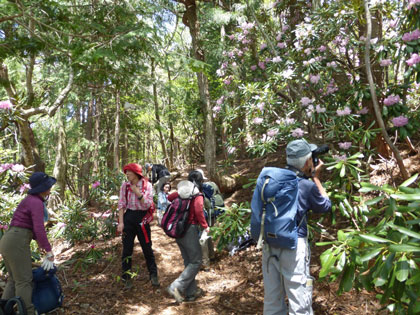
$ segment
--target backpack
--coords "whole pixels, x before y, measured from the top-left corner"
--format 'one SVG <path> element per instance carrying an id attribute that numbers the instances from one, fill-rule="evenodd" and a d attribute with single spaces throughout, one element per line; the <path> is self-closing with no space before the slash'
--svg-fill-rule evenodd
<path id="1" fill-rule="evenodd" d="M 64 295 L 59 281 L 55 274 L 56 274 L 57 268 L 56 267 L 48 271 L 46 271 L 41 267 L 33 270 L 33 281 L 34 283 L 32 295 L 32 302 L 35 308 L 39 314 L 49 312 L 61 306 L 62 306 Z"/>
<path id="2" fill-rule="evenodd" d="M 22 315 L 26 315 L 27 313 L 26 307 L 24 301 L 19 297 L 12 297 L 14 298 L 6 299 L 0 299 L 0 315 L 13 315 L 17 314 Z M 15 304 L 16 306 L 17 312 L 15 312 Z"/>
<path id="3" fill-rule="evenodd" d="M 166 234 L 170 237 L 175 238 L 180 238 L 184 236 L 189 226 L 188 220 L 190 207 L 191 203 L 195 197 L 201 195 L 196 187 L 192 182 L 183 180 L 179 183 L 177 188 L 179 196 L 175 199 L 168 206 L 163 215 L 162 220 L 161 226 Z"/>
<path id="4" fill-rule="evenodd" d="M 204 202 L 205 208 L 205 217 L 207 221 L 210 226 L 214 223 L 216 219 L 220 214 L 224 213 L 224 203 L 223 198 L 220 193 L 219 189 L 214 182 L 207 182 L 203 184 L 202 192 L 205 198 Z"/>
<path id="5" fill-rule="evenodd" d="M 258 240 L 257 248 L 261 248 L 263 239 L 271 246 L 279 248 L 295 249 L 297 245 L 297 234 L 298 226 L 296 220 L 298 197 L 298 184 L 299 180 L 296 174 L 290 170 L 272 167 L 264 167 L 257 180 L 251 203 L 251 234 L 254 240 Z"/>

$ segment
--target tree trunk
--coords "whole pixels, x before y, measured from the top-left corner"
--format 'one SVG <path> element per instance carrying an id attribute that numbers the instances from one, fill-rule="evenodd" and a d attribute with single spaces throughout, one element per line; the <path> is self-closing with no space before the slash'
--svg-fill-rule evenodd
<path id="1" fill-rule="evenodd" d="M 58 180 L 54 188 L 57 193 L 57 195 L 52 194 L 49 202 L 49 206 L 54 210 L 64 201 L 66 184 L 67 160 L 67 148 L 66 141 L 67 143 L 65 128 L 65 117 L 62 117 L 62 110 L 58 110 L 58 134 L 56 154 L 55 164 L 53 172 L 53 176 Z"/>
<path id="2" fill-rule="evenodd" d="M 34 172 L 38 171 L 43 172 L 45 171 L 45 164 L 42 160 L 39 153 L 38 147 L 36 143 L 32 128 L 30 126 L 30 122 L 26 119 L 22 119 L 17 121 L 17 125 L 19 130 L 20 142 L 22 146 L 22 164 L 27 167 L 31 167 Z"/>
<path id="3" fill-rule="evenodd" d="M 155 110 L 156 126 L 158 130 L 159 136 L 160 141 L 162 149 L 162 153 L 165 161 L 168 159 L 166 148 L 165 141 L 162 131 L 162 127 L 160 119 L 159 111 L 159 107 L 157 93 L 156 73 L 155 72 L 155 62 L 153 58 L 151 58 L 151 75 L 153 83 L 152 85 L 153 91 L 154 106 Z"/>
<path id="4" fill-rule="evenodd" d="M 170 146 L 169 165 L 169 169 L 172 170 L 174 166 L 174 130 L 172 120 L 173 116 L 172 111 L 172 100 L 171 96 L 172 86 L 172 82 L 170 69 L 168 63 L 166 62 L 167 71 L 168 79 L 168 83 L 170 88 L 170 92 L 168 94 L 168 105 L 170 114 L 169 115 L 169 119 L 170 139 Z"/>
<path id="5" fill-rule="evenodd" d="M 119 147 L 120 127 L 120 91 L 121 90 L 117 89 L 116 94 L 116 108 L 115 119 L 114 140 L 114 148 L 113 152 L 114 162 L 114 169 L 117 173 L 120 168 L 119 163 Z"/>
<path id="6" fill-rule="evenodd" d="M 216 150 L 215 131 L 209 92 L 209 87 L 208 80 L 204 72 L 201 71 L 197 73 L 197 77 L 200 97 L 201 105 L 204 117 L 204 124 L 205 144 L 204 157 L 206 165 L 210 178 L 216 178 Z M 186 10 L 183 16 L 183 23 L 189 27 L 192 40 L 192 48 L 195 59 L 205 62 L 204 48 L 201 43 L 200 36 L 200 26 L 197 15 L 196 0 L 188 0 L 186 1 L 179 1 L 185 5 Z"/>
<path id="7" fill-rule="evenodd" d="M 98 176 L 99 170 L 100 165 L 99 164 L 100 152 L 99 154 L 100 134 L 100 121 L 101 117 L 100 112 L 101 114 L 101 98 L 98 94 L 98 96 L 95 103 L 94 126 L 94 142 L 93 161 L 93 165 L 92 174 L 94 177 Z"/>
<path id="8" fill-rule="evenodd" d="M 95 101 L 95 97 L 94 93 L 91 93 L 91 99 L 88 104 L 87 115 L 86 119 L 85 132 L 85 138 L 89 145 L 85 150 L 84 156 L 82 160 L 83 165 L 82 166 L 82 177 L 83 181 L 82 198 L 87 199 L 89 192 L 90 176 L 92 165 L 91 159 L 92 153 L 90 144 L 92 140 L 93 121 L 92 120 L 93 108 L 93 104 Z"/>

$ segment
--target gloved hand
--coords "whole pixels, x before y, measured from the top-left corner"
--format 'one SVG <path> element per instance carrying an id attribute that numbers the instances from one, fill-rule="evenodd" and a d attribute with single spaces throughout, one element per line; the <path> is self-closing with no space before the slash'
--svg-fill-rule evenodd
<path id="1" fill-rule="evenodd" d="M 201 236 L 199 240 L 200 245 L 202 245 L 206 242 L 209 237 L 210 239 L 210 236 L 208 234 L 207 229 L 203 231 Z"/>
<path id="2" fill-rule="evenodd" d="M 48 271 L 54 268 L 54 256 L 52 252 L 48 252 L 44 258 L 42 263 L 41 266 L 45 271 Z"/>

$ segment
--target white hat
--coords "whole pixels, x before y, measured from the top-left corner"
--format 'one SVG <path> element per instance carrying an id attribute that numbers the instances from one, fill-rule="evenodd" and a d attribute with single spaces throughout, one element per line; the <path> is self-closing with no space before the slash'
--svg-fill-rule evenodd
<path id="1" fill-rule="evenodd" d="M 195 171 L 199 171 L 198 172 L 202 174 L 200 175 L 202 175 L 204 180 L 207 180 L 209 178 L 205 177 L 204 173 L 202 169 L 198 169 Z"/>
<path id="2" fill-rule="evenodd" d="M 199 191 L 197 187 L 191 182 L 187 180 L 183 180 L 178 183 L 177 188 L 178 194 L 181 198 L 185 199 L 198 193 L 199 193 Z"/>

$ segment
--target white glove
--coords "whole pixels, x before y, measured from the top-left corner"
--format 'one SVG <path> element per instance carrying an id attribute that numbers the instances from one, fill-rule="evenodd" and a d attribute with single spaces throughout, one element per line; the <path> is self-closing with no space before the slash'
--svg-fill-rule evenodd
<path id="1" fill-rule="evenodd" d="M 199 240 L 200 245 L 202 245 L 211 237 L 208 234 L 206 230 L 205 229 L 202 233 L 202 234 Z"/>
<path id="2" fill-rule="evenodd" d="M 45 271 L 48 271 L 54 268 L 54 261 L 49 259 L 50 257 L 54 257 L 55 256 L 51 253 L 53 252 L 48 252 L 44 258 L 42 263 L 41 266 Z"/>

